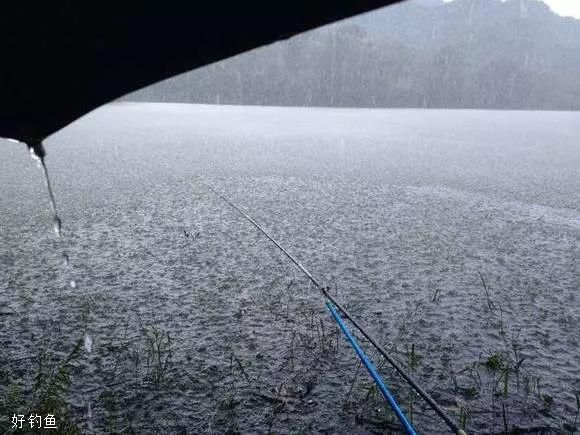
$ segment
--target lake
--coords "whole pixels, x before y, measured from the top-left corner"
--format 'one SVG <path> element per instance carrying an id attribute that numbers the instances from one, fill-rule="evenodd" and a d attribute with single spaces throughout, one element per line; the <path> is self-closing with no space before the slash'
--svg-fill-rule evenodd
<path id="1" fill-rule="evenodd" d="M 138 103 L 118 103 L 100 108 L 46 140 L 47 164 L 64 230 L 61 238 L 53 232 L 44 178 L 22 145 L 0 140 L 0 430 L 9 429 L 12 414 L 57 410 L 60 426 L 91 432 L 134 430 L 139 432 L 370 433 L 397 430 L 398 425 L 326 310 L 323 297 L 267 239 L 206 187 L 206 183 L 231 199 L 266 229 L 332 291 L 457 421 L 464 422 L 469 432 L 501 433 L 505 427 L 566 429 L 574 425 L 580 388 L 579 255 L 580 225 L 580 112 L 286 108 Z M 445 426 L 363 340 L 360 341 L 421 433 L 445 433 Z"/>

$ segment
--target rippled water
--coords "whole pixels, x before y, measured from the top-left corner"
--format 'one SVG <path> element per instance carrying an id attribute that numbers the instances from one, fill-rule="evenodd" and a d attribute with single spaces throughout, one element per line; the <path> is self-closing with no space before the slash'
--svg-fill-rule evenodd
<path id="1" fill-rule="evenodd" d="M 338 334 L 320 296 L 274 247 L 199 182 L 206 182 L 234 200 L 266 228 L 337 295 L 457 420 L 464 419 L 471 432 L 501 432 L 505 426 L 569 428 L 573 423 L 580 386 L 578 245 L 580 228 L 580 113 L 272 108 L 143 104 L 114 104 L 98 110 L 46 141 L 47 160 L 62 223 L 62 238 L 55 237 L 42 174 L 30 160 L 24 146 L 0 141 L 0 428 L 9 428 L 10 417 L 39 403 L 33 392 L 37 374 L 66 366 L 70 376 L 64 389 L 61 420 L 86 432 L 134 430 L 148 432 L 382 432 L 396 427 L 394 418 L 370 386 L 353 353 Z M 445 432 L 445 428 L 385 365 L 381 371 L 422 433 Z M 505 356 L 509 378 L 485 365 L 495 354 Z"/>

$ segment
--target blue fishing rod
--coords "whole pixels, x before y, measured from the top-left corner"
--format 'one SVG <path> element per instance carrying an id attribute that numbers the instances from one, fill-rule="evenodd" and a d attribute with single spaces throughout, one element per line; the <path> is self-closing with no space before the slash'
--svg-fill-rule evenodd
<path id="1" fill-rule="evenodd" d="M 297 260 L 278 242 L 246 213 L 227 198 L 207 184 L 201 182 L 206 188 L 217 196 L 239 213 L 255 227 L 283 253 L 291 261 L 295 264 L 312 283 L 327 299 L 327 305 L 331 313 L 348 340 L 381 390 L 387 401 L 409 434 L 417 434 L 407 420 L 394 398 L 390 393 L 380 376 L 368 358 L 364 353 L 334 308 L 335 306 L 369 342 L 389 363 L 445 423 L 454 434 L 461 435 L 467 435 L 465 431 L 459 428 L 457 424 L 447 416 L 443 410 L 435 401 L 385 350 L 353 317 L 350 313 L 329 294 L 328 289 L 321 285 L 305 267 Z M 396 405 L 396 410 L 392 405 Z M 407 424 L 406 426 L 401 417 Z"/>
<path id="2" fill-rule="evenodd" d="M 416 431 L 411 424 L 393 396 L 370 360 L 364 352 L 330 301 L 326 301 L 326 305 L 348 341 L 354 349 L 360 359 L 365 366 L 381 392 L 394 412 L 407 433 L 410 435 L 416 435 Z"/>

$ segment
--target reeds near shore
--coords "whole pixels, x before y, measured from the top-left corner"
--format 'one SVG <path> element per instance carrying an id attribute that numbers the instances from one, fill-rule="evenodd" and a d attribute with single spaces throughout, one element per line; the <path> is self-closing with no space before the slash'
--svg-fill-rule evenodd
<path id="1" fill-rule="evenodd" d="M 144 430 L 144 423 L 134 412 L 150 407 L 161 414 L 175 396 L 184 397 L 183 403 L 195 409 L 197 399 L 213 404 L 210 412 L 189 428 L 199 433 L 247 431 L 249 423 L 270 434 L 283 431 L 289 421 L 301 421 L 297 416 L 316 410 L 323 394 L 334 394 L 337 418 L 374 431 L 398 431 L 398 424 L 348 346 L 343 345 L 343 338 L 323 307 L 293 280 L 280 280 L 250 302 L 251 309 L 234 309 L 230 323 L 242 326 L 252 309 L 263 310 L 280 337 L 268 355 L 261 348 L 260 339 L 251 336 L 245 349 L 234 337 L 225 337 L 211 348 L 176 340 L 165 322 L 156 322 L 139 315 L 132 324 L 128 320 L 122 337 L 106 343 L 96 338 L 94 353 L 83 351 L 82 335 L 62 341 L 61 349 L 68 349 L 67 353 L 55 352 L 56 341 L 44 343 L 30 359 L 29 370 L 3 369 L 2 378 L 7 383 L 0 402 L 3 413 L 0 430 L 10 432 L 9 416 L 34 412 L 56 414 L 63 434 L 95 431 L 126 432 Z M 538 426 L 537 419 L 528 428 L 570 431 L 577 426 L 580 400 L 576 391 L 568 415 L 560 412 L 553 397 L 543 388 L 544 380 L 536 375 L 522 354 L 517 331 L 513 330 L 500 301 L 480 273 L 481 301 L 486 313 L 486 320 L 500 339 L 497 348 L 483 349 L 474 361 L 458 361 L 452 348 L 442 348 L 437 355 L 441 360 L 440 368 L 432 368 L 434 355 L 422 344 L 413 340 L 413 328 L 423 309 L 429 305 L 436 309 L 442 294 L 438 291 L 411 307 L 396 330 L 379 330 L 392 355 L 419 380 L 424 382 L 467 431 L 482 417 L 493 422 L 492 433 L 517 433 L 526 430 L 527 415 L 540 414 L 544 423 Z M 413 392 L 373 351 L 368 351 L 413 421 L 437 425 L 437 419 Z M 78 381 L 90 371 L 95 358 L 102 364 L 103 382 L 81 392 L 75 389 L 83 383 Z M 176 421 L 152 422 L 153 427 L 178 427 L 180 409 L 170 411 Z M 296 431 L 309 432 L 314 429 L 306 423 Z M 438 387 L 432 387 L 433 376 L 438 376 Z M 79 397 L 86 401 L 78 404 Z"/>

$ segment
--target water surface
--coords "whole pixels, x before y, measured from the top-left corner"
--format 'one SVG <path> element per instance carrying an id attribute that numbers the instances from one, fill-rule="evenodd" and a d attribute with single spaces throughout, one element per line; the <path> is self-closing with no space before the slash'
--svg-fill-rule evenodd
<path id="1" fill-rule="evenodd" d="M 120 431 L 131 427 L 139 431 L 240 432 L 382 432 L 396 423 L 362 371 L 356 376 L 357 360 L 335 328 L 322 298 L 277 250 L 199 182 L 209 183 L 244 208 L 332 290 L 457 419 L 464 416 L 471 432 L 502 432 L 505 420 L 517 427 L 563 427 L 573 421 L 580 384 L 578 244 L 580 229 L 580 113 L 555 112 L 274 108 L 130 103 L 105 106 L 47 140 L 47 160 L 63 225 L 63 237 L 55 237 L 43 179 L 22 145 L 0 142 L 0 387 L 0 427 L 7 427 L 12 414 L 29 403 L 42 354 L 57 368 L 81 339 L 84 345 L 71 364 L 71 379 L 64 396 L 69 420 L 84 431 Z M 386 366 L 381 370 L 422 433 L 445 432 L 445 428 Z M 493 354 L 504 355 L 509 376 L 506 396 L 502 374 L 484 366 Z"/>

